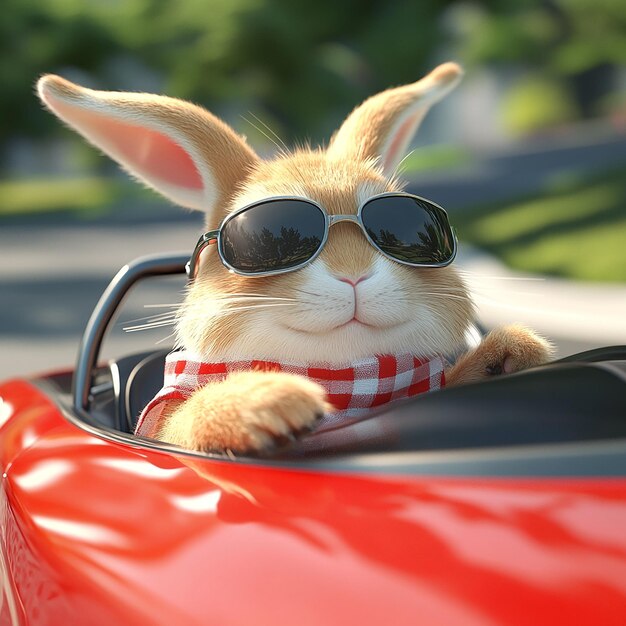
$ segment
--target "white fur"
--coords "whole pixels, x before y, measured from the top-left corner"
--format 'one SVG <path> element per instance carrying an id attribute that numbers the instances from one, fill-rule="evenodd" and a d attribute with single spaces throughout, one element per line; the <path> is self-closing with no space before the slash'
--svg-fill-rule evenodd
<path id="1" fill-rule="evenodd" d="M 387 191 L 385 185 L 378 182 L 369 181 L 358 184 L 356 195 L 356 199 L 357 207 L 362 205 L 369 199 L 376 195 L 378 195 Z"/>
<path id="2" fill-rule="evenodd" d="M 430 297 L 420 298 L 419 293 L 422 287 L 417 276 L 412 277 L 413 289 L 408 285 L 393 262 L 379 255 L 375 258 L 370 277 L 353 287 L 333 276 L 320 258 L 301 270 L 305 279 L 293 296 L 298 300 L 294 305 L 278 306 L 247 311 L 236 318 L 238 333 L 235 342 L 229 345 L 227 354 L 220 354 L 212 343 L 203 351 L 190 335 L 183 338 L 184 348 L 201 353 L 206 360 L 258 359 L 281 360 L 287 362 L 311 362 L 346 363 L 369 355 L 410 352 L 420 356 L 454 350 L 459 338 L 452 336 L 444 320 L 438 319 L 428 304 Z M 205 317 L 204 327 L 211 328 L 211 314 L 216 311 L 216 305 L 207 293 L 206 302 L 196 305 Z"/>

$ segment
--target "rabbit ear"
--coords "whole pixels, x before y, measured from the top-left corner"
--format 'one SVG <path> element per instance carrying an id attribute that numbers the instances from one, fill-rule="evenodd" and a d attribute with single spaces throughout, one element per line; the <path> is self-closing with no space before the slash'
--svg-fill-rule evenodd
<path id="1" fill-rule="evenodd" d="M 58 76 L 50 75 L 41 78 L 37 85 L 40 98 L 50 110 L 89 141 L 115 160 L 128 172 L 176 203 L 189 208 L 211 212 L 219 201 L 224 201 L 242 181 L 258 161 L 257 155 L 230 127 L 204 109 L 177 99 L 147 94 L 96 91 L 78 86 Z"/>
<path id="2" fill-rule="evenodd" d="M 462 74 L 461 68 L 456 63 L 445 63 L 417 82 L 388 90 L 372 96 L 351 113 L 331 140 L 328 150 L 329 155 L 337 157 L 361 160 L 378 158 L 386 174 L 391 175 L 404 156 L 407 148 L 419 124 L 431 106 L 449 92 L 459 81 Z"/>

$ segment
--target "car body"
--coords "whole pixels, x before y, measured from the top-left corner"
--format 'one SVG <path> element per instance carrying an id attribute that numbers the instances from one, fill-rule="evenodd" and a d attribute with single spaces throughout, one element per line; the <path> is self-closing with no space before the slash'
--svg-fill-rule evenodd
<path id="1" fill-rule="evenodd" d="M 617 347 L 594 351 L 531 371 L 472 385 L 427 394 L 345 429 L 311 436 L 269 458 L 241 458 L 195 453 L 131 435 L 135 410 L 153 390 L 163 353 L 133 354 L 97 367 L 100 344 L 115 310 L 132 284 L 142 278 L 182 271 L 186 259 L 165 256 L 144 259 L 123 269 L 106 291 L 87 328 L 75 370 L 0 383 L 0 463 L 3 474 L 0 510 L 1 624 L 381 624 L 521 625 L 526 624 L 625 624 L 626 615 L 626 347 Z"/>

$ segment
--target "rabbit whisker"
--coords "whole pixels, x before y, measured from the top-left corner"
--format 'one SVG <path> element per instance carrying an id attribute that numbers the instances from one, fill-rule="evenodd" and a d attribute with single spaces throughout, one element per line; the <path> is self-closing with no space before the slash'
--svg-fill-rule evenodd
<path id="1" fill-rule="evenodd" d="M 507 297 L 501 298 L 494 297 L 484 292 L 478 291 L 473 292 L 474 297 L 484 299 L 482 300 L 493 302 L 500 302 Z M 537 294 L 532 292 L 522 291 L 514 291 L 515 295 L 518 296 L 532 297 L 533 299 L 541 298 L 541 294 Z"/>
<path id="2" fill-rule="evenodd" d="M 265 294 L 258 293 L 244 292 L 230 292 L 222 296 L 218 296 L 220 297 L 239 296 L 246 296 L 262 298 L 280 298 L 277 296 L 269 296 Z"/>
<path id="3" fill-rule="evenodd" d="M 252 301 L 295 301 L 294 298 L 271 296 L 266 296 L 258 294 L 229 294 L 225 295 L 221 295 L 211 296 L 211 302 L 243 301 L 247 300 Z M 186 301 L 182 306 L 190 305 Z"/>
<path id="4" fill-rule="evenodd" d="M 544 277 L 538 277 L 532 276 L 528 277 L 524 276 L 509 276 L 487 275 L 463 269 L 457 269 L 458 273 L 471 280 L 496 280 L 515 281 L 519 281 L 542 282 L 546 280 Z"/>
<path id="5" fill-rule="evenodd" d="M 460 295 L 443 292 L 429 292 L 423 293 L 423 292 L 418 295 L 422 296 L 426 296 L 433 297 L 441 299 L 455 299 L 463 301 L 467 300 L 467 297 L 461 296 Z"/>
<path id="6" fill-rule="evenodd" d="M 153 315 L 142 317 L 126 320 L 122 323 L 127 323 L 125 324 L 147 320 L 155 321 L 160 320 L 164 320 L 170 318 L 175 319 L 177 313 L 174 311 L 170 312 Z"/>
<path id="7" fill-rule="evenodd" d="M 265 304 L 253 305 L 234 307 L 226 307 L 213 314 L 216 315 L 227 315 L 237 313 L 241 311 L 251 310 L 255 310 L 278 307 L 292 306 L 296 306 L 296 303 L 278 303 L 274 304 Z M 203 316 L 199 316 L 199 320 L 200 318 Z"/>
<path id="8" fill-rule="evenodd" d="M 273 135 L 283 148 L 285 153 L 289 153 L 289 149 L 287 145 L 281 137 L 266 123 L 256 115 L 249 111 L 249 114 L 263 126 L 267 131 Z"/>
<path id="9" fill-rule="evenodd" d="M 220 302 L 227 302 L 225 303 L 234 302 L 264 302 L 293 302 L 297 300 L 291 298 L 287 298 L 269 297 L 265 298 L 253 297 L 254 298 L 246 297 L 241 297 L 238 296 L 230 298 L 216 298 L 215 301 Z"/>
<path id="10" fill-rule="evenodd" d="M 156 341 L 155 345 L 159 345 L 163 343 L 169 339 L 172 338 L 174 338 L 176 335 L 175 331 L 174 333 L 171 333 L 165 337 L 157 341 Z"/>
<path id="11" fill-rule="evenodd" d="M 468 290 L 463 287 L 455 287 L 443 286 L 439 287 L 430 285 L 428 285 L 428 291 L 424 293 L 430 292 L 443 293 L 452 293 L 450 292 L 459 293 L 464 293 Z M 402 291 L 404 290 L 399 290 Z"/>
<path id="12" fill-rule="evenodd" d="M 296 306 L 298 303 L 270 303 L 266 304 L 260 304 L 243 306 L 221 307 L 208 313 L 205 311 L 194 312 L 192 308 L 191 312 L 184 315 L 187 320 L 205 320 L 212 317 L 213 318 L 226 316 L 235 314 L 242 311 L 253 310 L 290 306 Z"/>
<path id="13" fill-rule="evenodd" d="M 395 179 L 400 177 L 404 171 L 403 167 L 408 159 L 414 154 L 416 150 L 414 149 L 407 153 L 398 164 L 395 169 L 390 179 Z"/>
<path id="14" fill-rule="evenodd" d="M 175 324 L 177 320 L 166 320 L 168 321 L 163 321 L 144 324 L 139 325 L 129 326 L 123 327 L 123 331 L 129 333 L 158 328 L 167 326 L 171 326 Z"/>
<path id="15" fill-rule="evenodd" d="M 294 291 L 307 295 L 310 295 L 316 297 L 316 298 L 321 296 L 320 295 L 319 293 L 312 292 L 305 290 L 297 288 L 294 288 Z"/>
<path id="16" fill-rule="evenodd" d="M 254 128 L 276 147 L 281 154 L 287 154 L 286 146 L 282 145 L 256 124 L 254 124 L 251 120 L 247 118 L 243 115 L 241 117 L 244 121 L 248 123 Z M 251 112 L 248 112 L 255 117 Z"/>

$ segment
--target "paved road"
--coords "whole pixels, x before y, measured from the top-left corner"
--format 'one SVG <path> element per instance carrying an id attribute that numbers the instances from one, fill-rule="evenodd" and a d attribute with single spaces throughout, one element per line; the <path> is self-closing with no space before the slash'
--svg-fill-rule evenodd
<path id="1" fill-rule="evenodd" d="M 18 224 L 0 226 L 0 378 L 73 365 L 81 333 L 97 300 L 109 281 L 126 262 L 140 256 L 165 251 L 190 251 L 202 228 L 201 216 L 196 219 L 181 217 L 180 222 L 138 223 L 39 225 Z M 157 279 L 148 282 L 126 303 L 124 320 L 136 319 L 160 311 L 144 309 L 144 304 L 170 303 L 180 300 L 185 281 L 183 277 L 177 281 Z M 152 332 L 128 334 L 121 330 L 122 322 L 115 326 L 107 343 L 110 354 L 147 349 L 168 334 Z"/>
<path id="2" fill-rule="evenodd" d="M 500 261 L 477 250 L 465 247 L 461 249 L 458 261 L 460 268 L 464 271 L 478 309 L 481 322 L 489 328 L 511 323 L 523 323 L 544 335 L 554 343 L 560 357 L 598 347 L 610 345 L 626 345 L 626 285 L 589 284 L 514 272 L 504 266 Z"/>
<path id="3" fill-rule="evenodd" d="M 0 223 L 0 378 L 73 365 L 80 335 L 102 290 L 120 267 L 129 260 L 145 254 L 176 250 L 190 252 L 202 228 L 202 215 L 148 206 L 130 215 L 121 213 L 92 223 L 63 220 L 37 220 Z M 513 275 L 495 261 L 467 249 L 460 257 L 460 266 L 467 270 L 481 317 L 488 327 L 516 321 L 528 324 L 550 337 L 556 343 L 560 357 L 604 344 L 626 343 L 626 287 L 589 285 Z M 552 179 L 585 165 L 586 171 L 626 162 L 626 138 L 605 133 L 598 138 L 570 140 L 546 149 L 529 148 L 524 152 L 509 152 L 442 176 L 429 175 L 416 180 L 409 189 L 455 208 L 514 196 L 540 188 Z M 182 280 L 147 284 L 127 304 L 124 320 L 143 317 L 155 311 L 144 309 L 144 304 L 171 303 L 180 298 L 185 285 Z M 168 335 L 169 329 L 130 335 L 121 331 L 122 322 L 117 324 L 107 343 L 110 355 L 149 348 Z"/>

